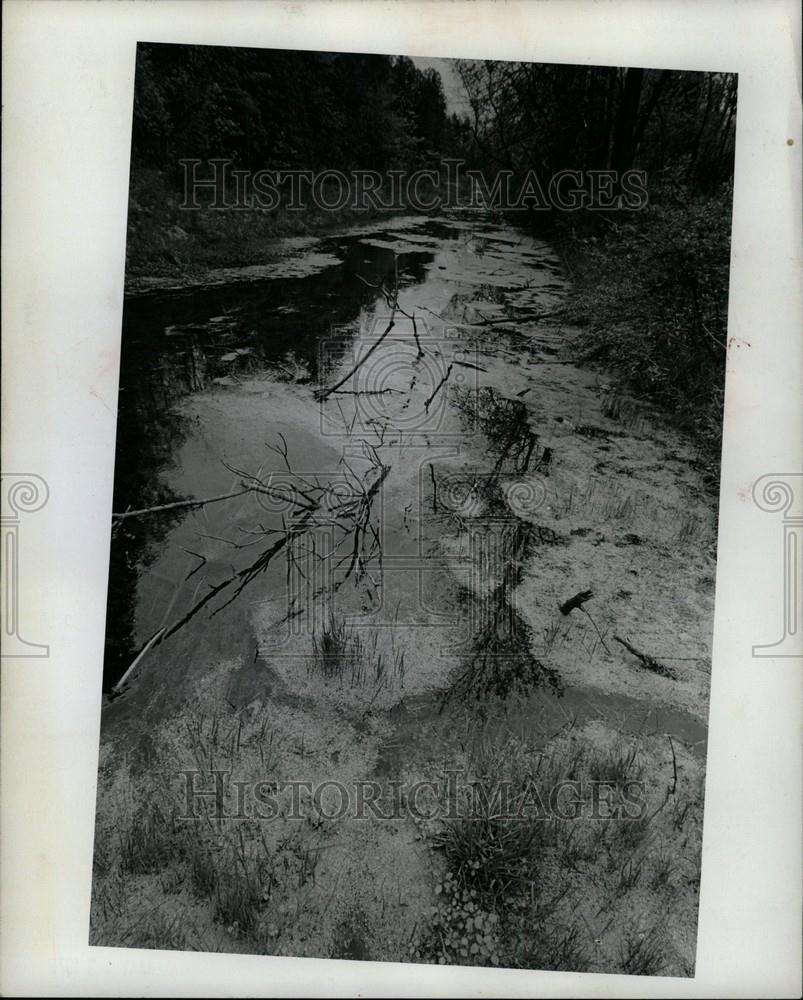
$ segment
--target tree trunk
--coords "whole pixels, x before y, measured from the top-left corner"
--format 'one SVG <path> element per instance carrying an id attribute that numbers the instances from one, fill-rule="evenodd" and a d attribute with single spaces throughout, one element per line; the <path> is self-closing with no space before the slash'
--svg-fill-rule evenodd
<path id="1" fill-rule="evenodd" d="M 634 138 L 643 81 L 644 69 L 626 69 L 622 97 L 616 120 L 612 158 L 612 168 L 621 174 L 632 166 L 635 149 Z"/>

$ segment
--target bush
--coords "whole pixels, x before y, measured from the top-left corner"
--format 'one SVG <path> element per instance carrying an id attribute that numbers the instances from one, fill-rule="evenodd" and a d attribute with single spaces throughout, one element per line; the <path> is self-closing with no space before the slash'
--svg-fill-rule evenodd
<path id="1" fill-rule="evenodd" d="M 680 425 L 693 434 L 710 464 L 718 464 L 721 438 L 727 331 L 727 309 L 730 244 L 731 189 L 725 186 L 715 198 L 664 196 L 663 201 L 629 217 L 626 223 L 606 221 L 605 230 L 578 237 L 576 230 L 565 246 L 575 281 L 568 311 L 570 321 L 588 328 L 589 356 L 619 370 L 629 388 L 669 411 Z"/>

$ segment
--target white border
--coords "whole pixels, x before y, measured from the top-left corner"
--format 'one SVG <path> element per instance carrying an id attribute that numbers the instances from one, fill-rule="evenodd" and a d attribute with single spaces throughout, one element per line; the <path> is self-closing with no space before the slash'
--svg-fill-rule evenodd
<path id="1" fill-rule="evenodd" d="M 457 995 L 671 997 L 799 996 L 801 867 L 800 660 L 752 660 L 751 645 L 778 638 L 782 581 L 779 522 L 750 502 L 751 483 L 762 473 L 795 471 L 801 466 L 800 233 L 800 10 L 795 0 L 475 2 L 315 2 L 8 0 L 3 9 L 3 469 L 43 474 L 50 485 L 50 502 L 22 531 L 21 612 L 27 638 L 51 644 L 49 660 L 4 660 L 2 732 L 2 992 L 6 995 Z M 137 39 L 167 41 L 739 71 L 740 76 L 733 255 L 729 363 L 702 897 L 697 975 L 695 981 L 473 970 L 87 948 L 87 934 L 124 253 L 134 52 Z"/>

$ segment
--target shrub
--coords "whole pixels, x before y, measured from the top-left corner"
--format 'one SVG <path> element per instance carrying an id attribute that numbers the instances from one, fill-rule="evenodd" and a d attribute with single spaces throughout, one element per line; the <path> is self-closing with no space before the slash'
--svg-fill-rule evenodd
<path id="1" fill-rule="evenodd" d="M 727 185 L 715 197 L 699 198 L 664 192 L 663 201 L 629 217 L 627 222 L 608 223 L 605 229 L 583 237 L 576 234 L 564 246 L 571 258 L 575 285 L 568 309 L 569 320 L 588 327 L 588 355 L 619 370 L 629 388 L 648 397 L 673 414 L 677 421 L 696 436 L 710 461 L 718 464 L 724 392 L 730 247 L 731 190 Z"/>

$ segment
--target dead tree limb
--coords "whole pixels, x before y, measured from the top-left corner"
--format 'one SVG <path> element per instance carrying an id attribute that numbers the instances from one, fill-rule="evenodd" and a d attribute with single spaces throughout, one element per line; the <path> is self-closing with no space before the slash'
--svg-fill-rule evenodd
<path id="1" fill-rule="evenodd" d="M 576 594 L 558 607 L 562 615 L 567 616 L 573 610 L 577 608 L 581 608 L 583 604 L 594 597 L 592 590 L 585 590 Z"/>
<path id="2" fill-rule="evenodd" d="M 454 365 L 450 362 L 445 374 L 433 391 L 430 397 L 425 402 L 425 409 L 427 413 L 430 405 L 439 391 L 449 378 Z"/>
<path id="3" fill-rule="evenodd" d="M 387 305 L 395 311 L 399 312 L 412 323 L 413 335 L 416 344 L 417 352 L 417 360 L 424 357 L 424 353 L 419 339 L 416 320 L 415 313 L 408 313 L 399 305 L 398 298 L 398 279 L 396 276 L 395 286 L 392 294 L 385 286 L 383 281 L 378 284 L 373 284 L 369 282 L 359 274 L 357 274 L 358 279 L 371 288 L 378 290 L 384 297 Z"/>
<path id="4" fill-rule="evenodd" d="M 120 513 L 113 513 L 112 518 L 118 520 L 175 509 L 198 507 L 243 495 L 251 491 L 251 487 L 246 487 L 237 491 L 209 498 L 198 500 L 185 500 L 134 510 L 130 510 Z"/>
<path id="5" fill-rule="evenodd" d="M 322 401 L 342 387 L 368 359 L 378 348 L 394 327 L 395 323 L 394 315 L 392 314 L 387 327 L 383 333 L 345 377 L 340 380 L 336 385 L 318 394 L 318 399 Z"/>
<path id="6" fill-rule="evenodd" d="M 210 613 L 216 616 L 235 600 L 255 577 L 266 571 L 275 558 L 284 550 L 288 553 L 287 574 L 293 565 L 300 571 L 292 546 L 307 536 L 314 540 L 313 532 L 320 527 L 334 527 L 343 534 L 337 548 L 348 539 L 350 547 L 342 561 L 350 560 L 344 580 L 353 574 L 357 581 L 367 572 L 366 565 L 378 550 L 381 566 L 381 541 L 371 518 L 373 503 L 391 469 L 380 462 L 376 448 L 364 441 L 364 458 L 371 463 L 370 478 L 363 474 L 358 475 L 345 460 L 341 460 L 351 475 L 354 495 L 344 499 L 331 483 L 325 486 L 313 484 L 294 473 L 292 494 L 272 489 L 257 477 L 246 473 L 248 491 L 268 494 L 291 504 L 294 509 L 286 522 L 283 516 L 281 534 L 249 565 L 233 572 L 225 579 L 212 587 L 178 620 L 154 639 L 154 644 L 160 643 L 174 634 L 211 602 L 227 591 L 226 599 Z M 282 441 L 282 447 L 275 450 L 284 455 L 287 467 L 292 472 L 286 453 L 286 442 Z M 277 534 L 276 529 L 268 529 L 263 534 Z M 303 491 L 298 484 L 303 482 L 309 489 Z"/>
<path id="7" fill-rule="evenodd" d="M 438 513 L 437 487 L 437 482 L 433 464 L 429 462 L 429 467 L 432 484 L 432 503 L 433 513 Z"/>
<path id="8" fill-rule="evenodd" d="M 674 679 L 678 679 L 674 671 L 653 657 L 638 650 L 632 644 L 618 636 L 614 635 L 613 638 L 624 647 L 634 656 L 638 659 L 644 668 L 660 675 Z"/>
<path id="9" fill-rule="evenodd" d="M 674 746 L 671 735 L 667 733 L 672 754 L 673 772 L 673 777 L 672 784 L 669 790 L 670 794 L 674 795 L 676 790 L 678 777 L 677 765 L 677 761 Z"/>
<path id="10" fill-rule="evenodd" d="M 400 393 L 402 390 L 390 387 L 377 390 L 364 389 L 366 390 L 350 390 L 340 389 L 334 390 L 329 394 L 346 395 L 352 395 L 356 396 L 365 395 L 380 395 L 388 393 Z"/>
<path id="11" fill-rule="evenodd" d="M 137 666 L 142 660 L 151 647 L 157 643 L 166 629 L 161 628 L 150 638 L 120 679 L 113 687 L 111 691 L 112 695 L 116 695 L 120 694 L 124 685 Z"/>

